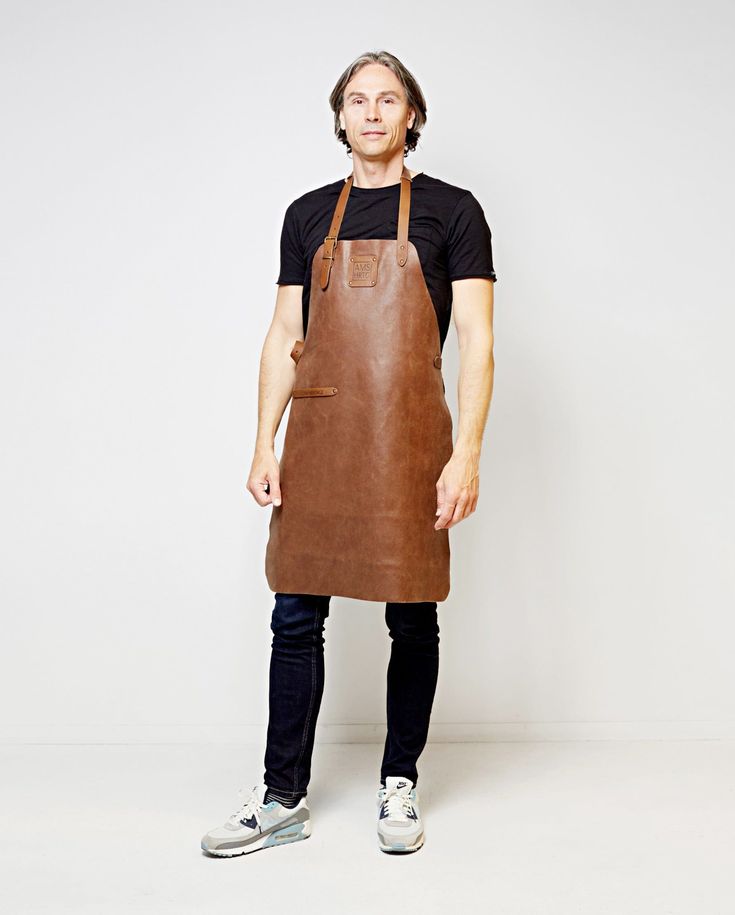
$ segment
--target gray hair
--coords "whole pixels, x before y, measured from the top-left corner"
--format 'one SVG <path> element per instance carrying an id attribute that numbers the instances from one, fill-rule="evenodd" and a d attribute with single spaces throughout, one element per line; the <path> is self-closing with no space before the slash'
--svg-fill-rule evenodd
<path id="1" fill-rule="evenodd" d="M 423 127 L 427 118 L 427 110 L 424 95 L 415 78 L 397 57 L 386 51 L 363 53 L 351 63 L 339 78 L 329 97 L 329 103 L 334 113 L 334 126 L 336 138 L 347 147 L 347 154 L 351 154 L 352 148 L 348 141 L 346 133 L 341 127 L 339 121 L 339 113 L 344 104 L 344 92 L 347 85 L 356 73 L 364 66 L 374 63 L 381 64 L 387 67 L 397 76 L 403 87 L 406 94 L 408 104 L 415 112 L 413 127 L 407 128 L 404 152 L 404 157 L 411 151 L 415 150 Z"/>

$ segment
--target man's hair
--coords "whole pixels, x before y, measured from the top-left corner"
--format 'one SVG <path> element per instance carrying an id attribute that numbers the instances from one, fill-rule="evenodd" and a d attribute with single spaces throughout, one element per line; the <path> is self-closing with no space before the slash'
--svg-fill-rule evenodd
<path id="1" fill-rule="evenodd" d="M 397 57 L 386 51 L 363 53 L 351 63 L 339 78 L 329 97 L 329 102 L 334 114 L 334 126 L 336 138 L 347 147 L 348 156 L 352 150 L 345 131 L 340 127 L 339 113 L 344 104 L 344 94 L 347 84 L 362 67 L 374 63 L 381 64 L 389 68 L 399 79 L 406 94 L 408 105 L 414 108 L 415 114 L 413 126 L 407 129 L 404 151 L 404 157 L 411 151 L 415 150 L 422 130 L 426 122 L 427 114 L 425 98 L 415 78 Z"/>

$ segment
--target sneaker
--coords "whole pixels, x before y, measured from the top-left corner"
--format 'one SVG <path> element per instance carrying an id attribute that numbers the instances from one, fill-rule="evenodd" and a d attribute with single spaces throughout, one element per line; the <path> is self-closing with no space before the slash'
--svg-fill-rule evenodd
<path id="1" fill-rule="evenodd" d="M 275 800 L 264 803 L 267 786 L 263 782 L 253 787 L 246 802 L 230 816 L 223 826 L 214 829 L 204 835 L 201 841 L 201 849 L 215 856 L 230 857 L 307 838 L 310 834 L 310 812 L 305 795 L 295 807 L 287 807 Z M 241 800 L 246 794 L 240 788 L 237 793 Z"/>
<path id="2" fill-rule="evenodd" d="M 386 776 L 386 786 L 378 788 L 376 801 L 379 809 L 378 826 L 377 831 L 380 850 L 389 853 L 395 852 L 402 853 L 415 851 L 422 847 L 424 840 L 424 831 L 419 809 L 417 790 L 411 780 L 406 777 Z"/>

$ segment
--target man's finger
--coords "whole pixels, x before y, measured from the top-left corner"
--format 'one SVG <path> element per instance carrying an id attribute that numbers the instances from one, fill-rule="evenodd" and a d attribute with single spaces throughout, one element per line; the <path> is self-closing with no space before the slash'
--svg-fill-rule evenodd
<path id="1" fill-rule="evenodd" d="M 447 496 L 440 502 L 439 509 L 439 516 L 436 521 L 434 526 L 437 530 L 445 526 L 453 514 L 456 502 L 456 497 Z"/>
<path id="2" fill-rule="evenodd" d="M 449 527 L 453 526 L 464 518 L 467 513 L 466 509 L 469 502 L 469 496 L 465 488 L 463 489 L 462 494 L 459 498 L 456 504 L 455 509 L 449 523 Z"/>
<path id="3" fill-rule="evenodd" d="M 273 479 L 275 480 L 270 481 L 270 496 L 274 505 L 281 505 L 282 498 L 281 496 L 280 481 L 277 479 Z"/>
<path id="4" fill-rule="evenodd" d="M 253 496 L 258 504 L 262 506 L 269 504 L 270 498 L 265 489 L 265 481 L 258 480 L 254 482 L 249 482 L 246 488 Z"/>
<path id="5" fill-rule="evenodd" d="M 264 478 L 248 484 L 247 488 L 253 495 L 259 505 L 266 506 L 272 503 L 277 505 L 281 505 L 281 498 L 280 485 L 278 480 L 270 481 L 267 476 Z"/>

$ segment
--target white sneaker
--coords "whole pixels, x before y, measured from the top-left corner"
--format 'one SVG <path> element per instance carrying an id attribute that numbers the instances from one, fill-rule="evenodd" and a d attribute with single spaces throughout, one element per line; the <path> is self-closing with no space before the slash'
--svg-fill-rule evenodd
<path id="1" fill-rule="evenodd" d="M 386 786 L 378 788 L 376 800 L 379 810 L 377 834 L 380 850 L 389 853 L 394 852 L 403 853 L 415 851 L 422 847 L 424 840 L 423 825 L 420 814 L 417 790 L 411 780 L 406 777 L 386 776 Z"/>
<path id="2" fill-rule="evenodd" d="M 306 796 L 302 797 L 297 805 L 290 808 L 275 800 L 266 803 L 262 802 L 268 786 L 262 783 L 253 787 L 246 802 L 230 816 L 223 826 L 213 829 L 202 837 L 201 848 L 211 855 L 229 857 L 248 853 L 263 848 L 281 845 L 307 838 L 310 834 L 310 812 Z M 246 795 L 242 787 L 237 793 L 241 799 Z"/>

